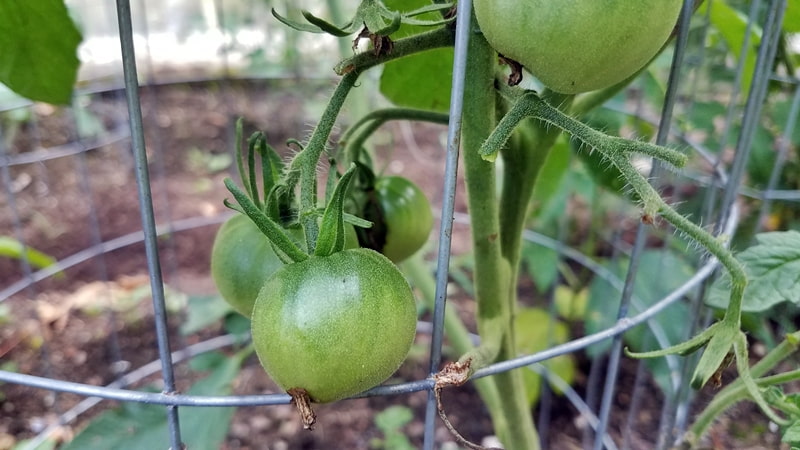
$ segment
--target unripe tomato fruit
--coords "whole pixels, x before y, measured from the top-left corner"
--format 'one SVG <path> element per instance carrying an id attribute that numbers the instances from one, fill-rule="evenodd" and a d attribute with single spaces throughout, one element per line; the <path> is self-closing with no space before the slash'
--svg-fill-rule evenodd
<path id="1" fill-rule="evenodd" d="M 248 217 L 242 214 L 237 214 L 226 221 L 217 232 L 212 249 L 211 260 L 211 274 L 220 294 L 236 311 L 249 318 L 252 314 L 253 305 L 260 290 L 267 278 L 284 265 L 275 253 L 268 239 Z M 346 248 L 358 247 L 355 231 L 351 225 L 347 224 Z M 301 228 L 290 230 L 290 236 L 298 243 L 304 242 L 304 235 Z"/>
<path id="2" fill-rule="evenodd" d="M 430 203 L 421 189 L 408 179 L 397 176 L 380 177 L 375 183 L 370 209 L 364 210 L 364 218 L 374 223 L 372 228 L 360 230 L 361 245 L 378 251 L 396 263 L 403 261 L 418 251 L 427 241 L 433 226 L 433 217 Z"/>
<path id="3" fill-rule="evenodd" d="M 307 260 L 285 266 L 270 277 L 259 293 L 252 315 L 252 338 L 257 355 L 270 377 L 284 390 L 304 389 L 312 400 L 320 403 L 338 400 L 361 392 L 381 383 L 395 372 L 405 358 L 415 335 L 416 309 L 411 289 L 400 271 L 384 256 L 372 250 L 360 248 L 341 251 L 325 257 L 312 256 Z"/>
<path id="4" fill-rule="evenodd" d="M 502 55 L 520 63 L 550 89 L 567 95 L 604 88 L 622 81 L 641 69 L 658 51 L 668 38 L 676 23 L 683 2 L 679 0 L 475 0 L 474 7 L 478 23 L 488 42 Z"/>

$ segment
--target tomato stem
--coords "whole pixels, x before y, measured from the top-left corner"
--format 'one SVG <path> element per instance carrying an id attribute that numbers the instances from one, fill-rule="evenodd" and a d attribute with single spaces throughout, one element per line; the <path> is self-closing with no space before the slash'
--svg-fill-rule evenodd
<path id="1" fill-rule="evenodd" d="M 497 60 L 496 55 L 481 34 L 475 34 L 470 38 L 466 73 L 462 137 L 466 184 L 471 222 L 478 329 L 482 340 L 481 346 L 463 356 L 460 361 L 471 360 L 470 370 L 478 369 L 482 365 L 501 359 L 517 357 L 513 339 L 513 321 L 510 303 L 515 286 L 511 285 L 511 267 L 502 254 L 498 203 L 496 196 L 496 174 L 495 165 L 483 159 L 477 150 L 491 133 L 496 123 L 494 76 Z M 529 406 L 523 393 L 525 389 L 521 371 L 503 372 L 493 377 L 502 406 L 500 411 L 490 410 L 496 432 L 508 449 L 540 449 L 539 438 L 532 421 Z"/>
<path id="2" fill-rule="evenodd" d="M 395 120 L 408 120 L 420 122 L 426 122 L 446 125 L 449 120 L 449 116 L 444 113 L 407 108 L 384 108 L 372 112 L 364 116 L 348 128 L 348 129 L 342 136 L 339 143 L 346 146 L 344 153 L 345 157 L 344 162 L 353 162 L 358 161 L 360 152 L 368 138 L 379 128 L 388 121 Z"/>
<path id="3" fill-rule="evenodd" d="M 300 221 L 304 228 L 308 251 L 314 253 L 319 233 L 319 226 L 317 222 L 317 191 L 316 168 L 340 112 L 349 93 L 354 86 L 361 72 L 382 63 L 428 49 L 448 46 L 453 44 L 453 31 L 446 26 L 432 31 L 396 41 L 391 52 L 376 55 L 372 52 L 364 52 L 345 60 L 336 67 L 336 72 L 343 75 L 336 87 L 319 121 L 313 131 L 307 143 L 291 162 L 287 174 L 299 173 L 300 193 Z M 289 191 L 294 188 L 294 184 L 288 184 Z"/>

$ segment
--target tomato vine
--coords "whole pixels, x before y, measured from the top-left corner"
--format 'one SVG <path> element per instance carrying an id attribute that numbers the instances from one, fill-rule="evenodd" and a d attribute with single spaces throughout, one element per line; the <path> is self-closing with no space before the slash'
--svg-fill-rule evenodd
<path id="1" fill-rule="evenodd" d="M 664 49 L 663 36 L 648 44 L 646 55 L 638 57 L 625 73 L 590 87 L 601 90 L 579 95 L 567 88 L 563 94 L 546 88 L 541 93 L 502 86 L 496 52 L 480 32 L 470 37 L 465 84 L 462 141 L 475 268 L 474 275 L 477 325 L 482 344 L 473 348 L 465 342 L 463 329 L 449 322 L 464 355 L 434 376 L 437 394 L 444 387 L 466 383 L 474 372 L 492 363 L 517 357 L 513 318 L 517 307 L 517 285 L 520 262 L 521 236 L 537 177 L 558 136 L 563 132 L 602 155 L 604 162 L 615 167 L 631 189 L 642 210 L 642 220 L 650 224 L 659 216 L 715 256 L 731 275 L 730 303 L 723 319 L 683 344 L 658 351 L 626 354 L 640 359 L 705 350 L 691 381 L 696 388 L 707 383 L 732 351 L 743 387 L 769 417 L 777 423 L 784 423 L 764 398 L 749 368 L 746 338 L 740 329 L 742 297 L 747 282 L 744 269 L 724 243 L 680 214 L 667 204 L 630 161 L 634 154 L 648 156 L 679 168 L 688 160 L 681 152 L 658 145 L 606 135 L 575 118 L 606 100 L 630 81 L 654 52 Z M 310 137 L 284 169 L 276 183 L 285 192 L 300 191 L 296 217 L 305 232 L 305 250 L 292 241 L 260 203 L 253 184 L 244 193 L 229 179 L 226 184 L 238 203 L 238 209 L 246 213 L 294 268 L 318 258 L 341 254 L 344 247 L 345 199 L 365 142 L 385 121 L 400 119 L 444 123 L 449 119 L 444 114 L 405 108 L 389 108 L 373 112 L 359 120 L 342 136 L 340 160 L 350 167 L 332 188 L 333 192 L 321 214 L 317 196 L 317 166 L 325 150 L 344 103 L 362 73 L 383 63 L 424 51 L 452 46 L 455 33 L 442 3 L 407 14 L 391 12 L 377 0 L 364 0 L 353 21 L 339 27 L 305 12 L 304 16 L 311 25 L 293 23 L 276 14 L 284 23 L 304 31 L 327 32 L 337 36 L 348 36 L 367 24 L 356 38 L 369 37 L 373 49 L 339 62 L 334 71 L 342 76 Z M 523 392 L 525 388 L 520 371 L 508 371 L 477 383 L 502 443 L 513 449 L 539 449 L 538 438 Z M 437 28 L 393 41 L 389 35 L 403 23 L 433 26 Z M 496 159 L 499 155 L 507 163 L 498 199 Z M 361 384 L 325 397 L 329 400 L 356 393 L 368 386 Z M 444 20 L 418 21 L 417 14 L 440 12 Z M 661 34 L 667 35 L 674 23 L 664 23 Z M 375 383 L 386 377 L 384 373 L 371 382 Z"/>

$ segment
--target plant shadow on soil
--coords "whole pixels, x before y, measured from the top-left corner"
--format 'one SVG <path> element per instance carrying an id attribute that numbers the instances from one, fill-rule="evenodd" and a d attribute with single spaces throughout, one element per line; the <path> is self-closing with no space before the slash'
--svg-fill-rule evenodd
<path id="1" fill-rule="evenodd" d="M 316 113 L 308 104 L 324 105 L 332 83 L 226 81 L 222 82 L 166 85 L 141 89 L 156 221 L 160 224 L 191 218 L 213 219 L 227 213 L 221 201 L 228 196 L 221 181 L 235 170 L 233 165 L 218 171 L 210 157 L 223 157 L 231 151 L 233 119 L 243 116 L 247 133 L 264 129 L 272 146 L 289 154 L 283 143 L 289 138 L 305 138 Z M 131 370 L 158 358 L 149 297 L 120 314 L 105 314 L 102 299 L 81 297 L 82 304 L 74 294 L 94 282 L 130 293 L 147 287 L 149 282 L 143 244 L 138 243 L 96 255 L 56 276 L 37 283 L 9 299 L 9 322 L 0 327 L 0 360 L 18 372 L 97 385 L 113 382 L 116 353 Z M 60 260 L 95 245 L 142 229 L 132 162 L 127 139 L 83 153 L 10 167 L 10 177 L 15 190 L 13 205 L 7 196 L 0 198 L 0 233 L 22 238 L 27 244 Z M 375 414 L 392 405 L 405 405 L 413 410 L 415 419 L 402 430 L 414 446 L 421 448 L 426 393 L 348 400 L 318 407 L 319 422 L 314 432 L 303 431 L 291 405 L 238 408 L 222 449 L 367 449 L 381 435 L 373 420 Z M 401 173 L 421 186 L 439 210 L 444 164 L 441 141 L 444 127 L 420 127 L 409 137 L 408 129 L 392 125 L 377 138 L 378 159 L 387 173 Z M 210 248 L 219 220 L 212 224 L 166 234 L 159 241 L 162 272 L 169 288 L 190 295 L 211 295 L 216 292 L 209 275 Z M 59 414 L 83 400 L 80 396 L 6 384 L 0 390 L 0 448 L 9 448 L 16 442 L 36 435 L 36 430 L 56 421 Z M 11 157 L 39 148 L 75 144 L 77 119 L 68 112 L 39 107 L 33 124 L 22 124 L 9 145 Z M 471 385 L 444 392 L 444 405 L 453 424 L 468 439 L 477 442 L 492 434 L 489 416 Z M 94 95 L 84 111 L 95 121 L 94 137 L 81 140 L 83 144 L 96 142 L 126 125 L 124 97 L 117 91 Z M 548 449 L 580 449 L 584 423 L 563 397 L 553 398 Z M 649 379 L 636 416 L 630 428 L 632 448 L 650 449 L 658 428 L 662 397 Z M 609 425 L 616 442 L 626 425 L 637 366 L 633 361 L 624 359 L 617 385 L 619 390 Z M 234 394 L 278 392 L 254 358 L 250 357 L 234 382 Z M 169 324 L 174 350 L 224 333 L 221 323 L 189 336 L 179 335 L 182 314 L 173 314 Z M 393 379 L 414 380 L 427 377 L 426 356 L 409 358 Z M 25 277 L 26 270 L 18 261 L 0 258 L 0 286 L 8 286 Z M 449 299 L 469 327 L 474 328 L 471 299 L 458 292 Z M 106 401 L 79 417 L 63 434 L 66 439 L 115 402 Z M 453 238 L 453 253 L 462 254 L 469 250 L 469 229 L 457 223 Z M 580 374 L 574 387 L 582 396 L 590 364 L 580 356 Z M 176 371 L 180 390 L 188 388 L 192 377 L 182 364 Z M 454 441 L 437 418 L 436 442 Z M 756 424 L 765 421 L 747 406 L 737 411 Z M 463 193 L 459 194 L 456 210 L 466 212 Z M 716 444 L 726 443 L 725 433 L 717 432 Z M 427 335 L 417 338 L 417 345 L 427 345 Z M 158 381 L 154 375 L 135 387 Z M 533 295 L 529 280 L 522 289 Z"/>

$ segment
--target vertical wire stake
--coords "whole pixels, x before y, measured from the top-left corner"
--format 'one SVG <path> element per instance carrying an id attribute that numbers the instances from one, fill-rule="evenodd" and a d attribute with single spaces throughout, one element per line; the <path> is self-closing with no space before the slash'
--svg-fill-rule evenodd
<path id="1" fill-rule="evenodd" d="M 679 29 L 670 70 L 666 94 L 655 144 L 664 145 L 668 138 L 674 106 L 676 102 L 680 68 L 687 44 L 689 27 L 693 10 L 693 0 L 684 0 L 679 20 Z M 598 450 L 603 448 L 603 438 L 607 427 L 616 384 L 622 349 L 622 334 L 614 337 L 608 365 L 599 417 L 600 422 L 597 428 L 593 449 Z M 618 311 L 617 320 L 622 319 L 628 315 L 628 308 L 633 294 L 635 279 L 646 239 L 647 231 L 644 224 L 640 222 L 638 226 L 633 250 L 632 252 Z M 650 173 L 650 177 L 656 177 L 663 170 L 658 161 L 654 161 L 653 167 Z"/>
<path id="2" fill-rule="evenodd" d="M 162 376 L 164 383 L 164 392 L 168 394 L 175 392 L 175 386 L 171 355 L 167 330 L 166 311 L 163 284 L 157 246 L 157 239 L 144 138 L 142 116 L 139 95 L 131 19 L 130 0 L 117 0 L 117 11 L 126 95 L 131 133 L 132 148 L 135 162 L 135 173 L 137 184 L 145 247 L 153 301 L 159 356 L 162 363 Z M 177 406 L 169 405 L 167 409 L 167 418 L 172 450 L 182 449 Z"/>
<path id="3" fill-rule="evenodd" d="M 470 23 L 472 7 L 472 0 L 461 0 L 458 5 L 456 24 L 456 34 L 454 50 L 454 60 L 446 154 L 446 161 L 443 192 L 443 199 L 437 258 L 435 300 L 433 318 L 433 328 L 430 357 L 430 374 L 437 372 L 441 362 L 445 307 L 455 203 L 457 174 L 462 116 L 467 46 L 471 27 Z M 432 388 L 428 393 L 425 420 L 423 449 L 433 450 L 435 441 L 434 422 L 437 416 L 437 406 L 435 393 Z"/>

